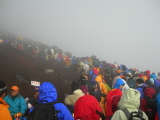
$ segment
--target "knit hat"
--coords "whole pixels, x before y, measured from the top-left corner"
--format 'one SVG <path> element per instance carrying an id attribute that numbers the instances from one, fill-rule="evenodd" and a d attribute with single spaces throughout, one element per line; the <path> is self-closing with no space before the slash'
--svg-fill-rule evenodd
<path id="1" fill-rule="evenodd" d="M 4 81 L 0 80 L 0 92 L 2 92 L 7 89 L 6 83 Z"/>
<path id="2" fill-rule="evenodd" d="M 142 79 L 137 79 L 136 82 L 140 84 L 145 82 L 144 81 L 143 79 Z"/>
<path id="3" fill-rule="evenodd" d="M 78 89 L 74 91 L 72 95 L 69 95 L 65 98 L 64 103 L 67 105 L 73 105 L 74 106 L 79 97 L 83 96 L 85 94 L 81 92 L 83 91 L 79 89 Z"/>

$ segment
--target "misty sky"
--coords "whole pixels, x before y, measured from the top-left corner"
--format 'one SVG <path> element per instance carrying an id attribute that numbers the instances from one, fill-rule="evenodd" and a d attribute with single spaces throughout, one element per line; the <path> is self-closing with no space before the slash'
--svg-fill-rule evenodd
<path id="1" fill-rule="evenodd" d="M 27 38 L 44 43 L 50 46 L 55 45 L 62 49 L 62 50 L 71 52 L 74 55 L 78 57 L 83 57 L 87 56 L 96 55 L 100 60 L 104 60 L 111 63 L 117 62 L 119 64 L 124 64 L 130 68 L 138 68 L 141 70 L 151 70 L 151 72 L 156 72 L 156 73 L 160 71 L 160 57 L 159 53 L 160 49 L 160 0 L 62 0 L 17 0 L 0 0 L 0 32 L 10 32 L 21 35 Z"/>

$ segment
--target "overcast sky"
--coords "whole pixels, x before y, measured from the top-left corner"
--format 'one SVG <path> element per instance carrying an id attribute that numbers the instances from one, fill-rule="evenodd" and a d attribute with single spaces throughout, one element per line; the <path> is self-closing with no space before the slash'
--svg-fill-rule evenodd
<path id="1" fill-rule="evenodd" d="M 31 39 L 35 41 L 39 41 L 46 44 L 50 46 L 55 45 L 62 49 L 62 50 L 71 52 L 74 56 L 81 57 L 95 55 L 101 60 L 104 60 L 111 63 L 117 62 L 119 64 L 124 64 L 130 68 L 138 68 L 143 71 L 148 69 L 156 73 L 160 71 L 160 53 L 159 55 L 160 47 L 160 0 L 62 0 L 17 0 L 0 0 L 0 31 L 3 32 L 7 31 L 13 33 L 18 34 Z"/>

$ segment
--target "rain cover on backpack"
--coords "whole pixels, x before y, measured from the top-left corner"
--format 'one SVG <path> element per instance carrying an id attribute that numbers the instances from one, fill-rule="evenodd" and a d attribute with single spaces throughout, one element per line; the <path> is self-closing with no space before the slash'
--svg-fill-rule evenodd
<path id="1" fill-rule="evenodd" d="M 87 120 L 98 120 L 100 119 L 100 115 L 95 112 L 98 111 L 101 113 L 102 113 L 102 110 L 98 102 L 95 97 L 94 97 L 90 95 L 85 95 L 81 97 L 76 101 L 74 109 L 74 119 Z"/>
<path id="2" fill-rule="evenodd" d="M 111 116 L 115 113 L 113 112 L 116 111 L 117 107 L 115 105 L 119 106 L 118 105 L 118 102 L 120 101 L 117 101 L 121 99 L 120 98 L 122 95 L 122 93 L 120 89 L 113 89 L 110 91 L 109 92 L 106 98 L 107 103 L 106 104 L 106 109 L 107 107 L 106 112 L 106 116 L 107 120 L 110 120 Z"/>
<path id="3" fill-rule="evenodd" d="M 140 104 L 140 109 L 145 112 L 148 117 L 149 120 L 153 120 L 152 119 L 154 120 L 157 110 L 156 103 L 156 93 L 154 89 L 149 87 L 145 87 L 143 88 L 144 90 L 144 97 L 141 99 Z"/>

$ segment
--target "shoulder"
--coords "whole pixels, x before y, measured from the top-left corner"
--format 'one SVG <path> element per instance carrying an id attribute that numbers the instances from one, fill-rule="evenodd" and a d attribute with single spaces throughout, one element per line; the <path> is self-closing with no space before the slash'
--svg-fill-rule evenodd
<path id="1" fill-rule="evenodd" d="M 17 98 L 23 100 L 24 100 L 23 96 L 22 96 L 19 94 Z"/>
<path id="2" fill-rule="evenodd" d="M 63 110 L 63 111 L 67 109 L 68 110 L 66 106 L 62 103 L 58 103 L 54 104 L 55 109 L 58 110 Z"/>
<path id="3" fill-rule="evenodd" d="M 11 97 L 12 96 L 9 95 L 5 96 L 4 100 L 6 101 L 7 100 L 11 98 Z"/>
<path id="4" fill-rule="evenodd" d="M 117 110 L 113 115 L 111 119 L 112 120 L 127 120 L 127 118 L 125 114 L 122 110 Z"/>
<path id="5" fill-rule="evenodd" d="M 2 104 L 0 104 L 0 112 L 3 116 L 3 114 L 10 116 L 10 113 L 7 107 L 6 107 Z"/>

